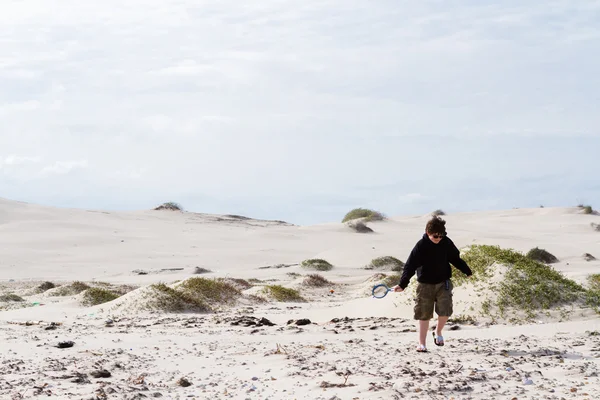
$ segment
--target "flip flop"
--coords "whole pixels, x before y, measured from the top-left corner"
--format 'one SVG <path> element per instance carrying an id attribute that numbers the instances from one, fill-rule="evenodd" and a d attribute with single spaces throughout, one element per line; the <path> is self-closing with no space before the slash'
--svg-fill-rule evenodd
<path id="1" fill-rule="evenodd" d="M 444 340 L 443 336 L 438 336 L 434 333 L 436 332 L 432 332 L 432 333 L 434 340 L 435 345 L 440 346 L 444 346 Z"/>
<path id="2" fill-rule="evenodd" d="M 424 345 L 419 345 L 416 350 L 418 352 L 428 352 L 428 351 Z"/>

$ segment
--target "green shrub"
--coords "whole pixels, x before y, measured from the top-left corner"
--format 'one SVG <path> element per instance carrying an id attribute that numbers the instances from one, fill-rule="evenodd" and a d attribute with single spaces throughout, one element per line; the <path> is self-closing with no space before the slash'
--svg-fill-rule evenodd
<path id="1" fill-rule="evenodd" d="M 324 277 L 318 274 L 310 274 L 305 279 L 304 278 L 303 285 L 307 286 L 316 287 L 322 287 L 327 286 L 332 284 L 332 282 L 331 282 Z"/>
<path id="2" fill-rule="evenodd" d="M 239 278 L 225 278 L 224 280 L 225 282 L 229 282 L 235 287 L 239 290 L 246 290 L 252 287 L 254 285 L 247 280 Z"/>
<path id="3" fill-rule="evenodd" d="M 154 210 L 163 210 L 178 211 L 182 211 L 183 209 L 181 205 L 175 202 L 166 202 L 168 203 L 163 203 L 163 204 L 155 208 Z"/>
<path id="4" fill-rule="evenodd" d="M 263 304 L 268 302 L 268 300 L 263 297 L 260 296 L 255 294 L 251 294 L 247 296 L 248 299 L 254 303 L 259 304 Z"/>
<path id="5" fill-rule="evenodd" d="M 113 286 L 109 284 L 107 285 L 109 286 L 111 291 L 119 296 L 119 297 L 128 293 L 134 290 L 138 289 L 138 286 L 130 285 L 121 285 Z"/>
<path id="6" fill-rule="evenodd" d="M 297 290 L 286 288 L 280 285 L 269 285 L 264 287 L 263 292 L 271 297 L 275 300 L 281 302 L 306 302 L 306 300 L 301 296 Z"/>
<path id="7" fill-rule="evenodd" d="M 592 274 L 588 276 L 588 284 L 589 288 L 586 295 L 587 295 L 586 299 L 588 304 L 592 307 L 595 308 L 596 312 L 600 312 L 600 274 Z"/>
<path id="8" fill-rule="evenodd" d="M 73 291 L 75 291 L 77 295 L 78 294 L 90 288 L 90 286 L 85 283 L 79 281 L 75 281 L 70 285 Z"/>
<path id="9" fill-rule="evenodd" d="M 461 286 L 463 284 L 469 279 L 476 281 L 488 281 L 493 275 L 495 271 L 491 267 L 496 261 L 496 259 L 491 251 L 489 251 L 490 246 L 480 246 L 476 245 L 471 247 L 468 251 L 461 255 L 461 257 L 469 266 L 472 271 L 473 275 L 471 278 L 466 277 L 462 272 L 452 271 L 452 282 L 455 287 Z"/>
<path id="10" fill-rule="evenodd" d="M 84 291 L 83 297 L 82 304 L 88 306 L 93 306 L 101 304 L 112 301 L 120 297 L 120 295 L 109 290 L 101 288 L 91 288 Z"/>
<path id="11" fill-rule="evenodd" d="M 23 302 L 26 300 L 16 294 L 10 293 L 5 295 L 0 295 L 0 302 Z"/>
<path id="12" fill-rule="evenodd" d="M 385 216 L 381 213 L 373 210 L 362 208 L 357 208 L 348 212 L 344 217 L 342 221 L 343 223 L 354 219 L 363 218 L 367 221 L 375 221 L 384 220 Z"/>
<path id="13" fill-rule="evenodd" d="M 302 268 L 315 270 L 322 271 L 328 271 L 332 269 L 333 267 L 334 266 L 325 260 L 321 259 L 308 259 L 303 261 L 302 260 L 301 266 Z"/>
<path id="14" fill-rule="evenodd" d="M 462 257 L 474 271 L 473 280 L 487 282 L 494 272 L 493 263 L 504 265 L 507 269 L 503 279 L 498 282 L 494 288 L 497 295 L 497 300 L 489 300 L 488 305 L 496 305 L 501 311 L 510 308 L 525 311 L 529 319 L 535 315 L 534 311 L 577 302 L 581 302 L 596 309 L 600 304 L 600 298 L 595 298 L 591 290 L 587 290 L 577 283 L 565 277 L 548 265 L 530 258 L 511 249 L 502 249 L 498 246 L 474 245 Z M 465 281 L 460 273 L 453 280 L 456 287 Z"/>
<path id="15" fill-rule="evenodd" d="M 592 274 L 588 276 L 588 281 L 590 288 L 596 290 L 600 290 L 600 274 Z"/>
<path id="16" fill-rule="evenodd" d="M 69 296 L 76 295 L 90 288 L 90 286 L 85 283 L 78 281 L 73 282 L 73 283 L 59 287 L 51 296 Z"/>
<path id="17" fill-rule="evenodd" d="M 36 289 L 38 293 L 42 293 L 50 289 L 52 289 L 56 287 L 56 286 L 54 283 L 47 281 L 39 285 Z"/>
<path id="18" fill-rule="evenodd" d="M 383 279 L 383 283 L 387 285 L 389 287 L 393 287 L 399 284 L 399 283 L 401 276 L 400 274 L 393 274 L 388 276 L 387 276 Z"/>
<path id="19" fill-rule="evenodd" d="M 176 290 L 162 283 L 150 285 L 152 290 L 147 296 L 145 303 L 145 308 L 149 310 L 158 310 L 166 312 L 183 312 L 187 311 L 202 312 L 208 312 L 213 311 L 205 302 L 199 298 L 182 291 Z"/>
<path id="20" fill-rule="evenodd" d="M 400 272 L 403 270 L 405 263 L 398 259 L 394 257 L 390 256 L 382 256 L 384 257 L 379 257 L 372 260 L 365 268 L 369 270 L 376 269 L 388 269 L 392 271 Z"/>
<path id="21" fill-rule="evenodd" d="M 443 210 L 439 209 L 436 210 L 431 213 L 434 216 L 441 216 L 445 215 L 445 212 Z"/>
<path id="22" fill-rule="evenodd" d="M 211 279 L 197 277 L 193 277 L 183 282 L 177 289 L 192 297 L 200 299 L 209 304 L 233 304 L 237 298 L 241 296 L 241 291 L 230 283 L 226 282 L 223 278 Z"/>
<path id="23" fill-rule="evenodd" d="M 531 259 L 537 261 L 542 262 L 547 264 L 554 263 L 558 262 L 559 260 L 553 255 L 544 249 L 541 249 L 537 247 L 530 249 L 526 256 Z"/>

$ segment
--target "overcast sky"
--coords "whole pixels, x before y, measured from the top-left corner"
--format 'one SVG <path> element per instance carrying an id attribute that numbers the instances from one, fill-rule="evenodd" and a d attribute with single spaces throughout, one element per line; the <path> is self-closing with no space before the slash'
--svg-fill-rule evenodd
<path id="1" fill-rule="evenodd" d="M 391 216 L 426 213 L 440 207 L 447 212 L 545 206 L 571 206 L 583 201 L 600 209 L 600 1 L 508 1 L 493 6 L 484 1 L 232 0 L 56 0 L 4 0 L 0 12 L 0 197 L 54 206 L 126 210 L 151 208 L 165 201 L 178 201 L 188 211 L 239 214 L 306 224 L 339 221 L 351 207 L 373 207 Z"/>

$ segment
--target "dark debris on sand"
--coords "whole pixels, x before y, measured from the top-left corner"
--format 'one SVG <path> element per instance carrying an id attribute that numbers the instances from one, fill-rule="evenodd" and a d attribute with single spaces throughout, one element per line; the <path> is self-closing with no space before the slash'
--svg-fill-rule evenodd
<path id="1" fill-rule="evenodd" d="M 429 399 L 465 399 L 504 398 L 557 400 L 575 398 L 600 398 L 598 370 L 600 357 L 600 334 L 596 331 L 562 333 L 540 342 L 535 336 L 524 335 L 501 339 L 460 338 L 450 332 L 442 349 L 431 345 L 428 353 L 416 354 L 412 332 L 402 333 L 404 328 L 415 328 L 412 320 L 397 318 L 335 318 L 319 324 L 307 318 L 290 319 L 293 323 L 276 325 L 267 318 L 242 315 L 219 315 L 210 317 L 180 316 L 115 319 L 115 327 L 108 329 L 98 323 L 100 331 L 90 323 L 66 324 L 59 332 L 68 332 L 78 347 L 65 350 L 55 348 L 57 332 L 25 326 L 0 326 L 0 337 L 7 350 L 0 353 L 0 398 L 11 399 L 21 393 L 43 397 L 91 399 L 204 398 L 306 398 L 325 400 L 336 398 Z M 42 351 L 33 357 L 18 354 L 19 349 L 29 348 L 36 343 Z M 111 347 L 94 341 L 100 334 L 111 340 Z M 249 334 L 258 327 L 262 328 L 264 337 Z M 244 376 L 239 375 L 240 367 L 244 368 Z M 333 328 L 341 336 L 330 334 Z M 187 358 L 188 364 L 178 362 Z"/>

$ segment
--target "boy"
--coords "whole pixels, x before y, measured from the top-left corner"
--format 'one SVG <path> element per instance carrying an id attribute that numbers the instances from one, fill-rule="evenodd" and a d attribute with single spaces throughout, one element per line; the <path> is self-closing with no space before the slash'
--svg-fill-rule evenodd
<path id="1" fill-rule="evenodd" d="M 412 250 L 406 263 L 399 284 L 393 288 L 395 292 L 402 292 L 407 287 L 412 276 L 417 272 L 417 279 L 418 283 L 414 309 L 414 319 L 419 321 L 419 345 L 416 351 L 427 352 L 426 343 L 427 332 L 429 327 L 429 321 L 433 316 L 434 306 L 438 319 L 436 333 L 432 333 L 434 337 L 434 343 L 439 346 L 444 346 L 444 339 L 442 335 L 442 330 L 453 311 L 452 298 L 451 268 L 450 263 L 470 278 L 472 272 L 466 262 L 460 258 L 459 251 L 452 241 L 446 236 L 445 221 L 437 216 L 427 222 L 425 233 Z"/>

